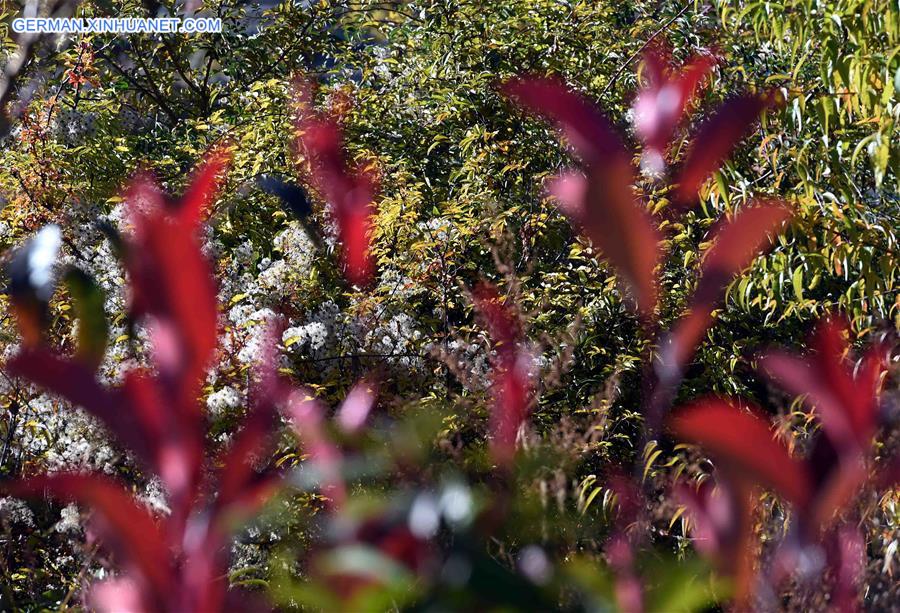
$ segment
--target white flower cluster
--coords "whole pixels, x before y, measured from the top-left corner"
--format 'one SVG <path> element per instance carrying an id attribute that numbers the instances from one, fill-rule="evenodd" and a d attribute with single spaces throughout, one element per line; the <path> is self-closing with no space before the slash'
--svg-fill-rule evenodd
<path id="1" fill-rule="evenodd" d="M 471 388 L 484 390 L 489 386 L 492 354 L 488 349 L 488 341 L 484 338 L 482 343 L 474 342 L 468 343 L 455 338 L 447 343 L 446 349 L 454 363 L 455 368 L 466 374 L 466 385 Z"/>
<path id="2" fill-rule="evenodd" d="M 142 502 L 151 512 L 167 515 L 171 512 L 167 499 L 166 492 L 160 479 L 154 478 L 146 484 L 143 491 L 138 497 L 139 501 Z"/>
<path id="3" fill-rule="evenodd" d="M 370 48 L 375 60 L 374 74 L 381 79 L 389 79 L 391 76 L 391 66 L 386 60 L 392 55 L 389 47 L 381 45 L 372 45 Z"/>
<path id="4" fill-rule="evenodd" d="M 75 531 L 79 530 L 81 527 L 81 517 L 77 505 L 72 503 L 64 507 L 60 513 L 60 520 L 54 525 L 54 529 L 58 532 L 63 533 Z"/>
<path id="5" fill-rule="evenodd" d="M 322 373 L 329 373 L 339 367 L 339 362 L 329 359 L 358 352 L 363 329 L 360 323 L 346 313 L 333 301 L 327 301 L 307 315 L 303 323 L 288 328 L 283 332 L 282 340 L 289 353 L 309 360 L 322 362 Z"/>
<path id="6" fill-rule="evenodd" d="M 230 386 L 226 386 L 216 391 L 208 396 L 206 401 L 208 410 L 211 416 L 215 417 L 220 416 L 231 410 L 238 408 L 243 402 L 243 397 L 241 392 Z"/>
<path id="7" fill-rule="evenodd" d="M 234 326 L 234 333 L 226 338 L 223 343 L 226 350 L 235 351 L 239 362 L 246 365 L 255 365 L 261 358 L 267 324 L 278 316 L 272 309 L 266 308 L 254 310 L 254 305 L 248 303 L 235 306 L 229 311 L 229 319 Z"/>
<path id="8" fill-rule="evenodd" d="M 372 353 L 389 356 L 388 360 L 407 367 L 422 367 L 422 362 L 418 348 L 418 342 L 421 338 L 421 333 L 416 327 L 416 321 L 406 313 L 399 313 L 390 317 L 387 321 L 372 328 L 366 335 L 366 344 Z"/>
<path id="9" fill-rule="evenodd" d="M 320 321 L 313 321 L 307 324 L 286 329 L 283 333 L 282 340 L 286 347 L 296 346 L 297 350 L 305 346 L 311 353 L 319 352 L 325 347 L 329 337 L 329 329 L 326 324 Z"/>
<path id="10" fill-rule="evenodd" d="M 294 283 L 309 274 L 314 256 L 314 247 L 302 227 L 296 222 L 291 222 L 285 229 L 275 236 L 273 243 L 276 251 L 281 257 L 261 259 L 258 263 L 254 263 L 254 245 L 248 240 L 233 250 L 229 264 L 221 280 L 219 299 L 224 304 L 233 304 L 237 299 L 240 303 L 230 309 L 227 323 L 237 329 L 248 327 L 248 323 L 254 324 L 275 314 L 270 308 L 290 294 Z"/>
<path id="11" fill-rule="evenodd" d="M 34 514 L 23 500 L 10 497 L 2 497 L 0 500 L 0 520 L 9 526 L 20 525 L 30 528 L 34 526 Z"/>
<path id="12" fill-rule="evenodd" d="M 28 458 L 41 458 L 46 470 L 51 473 L 67 470 L 98 471 L 112 474 L 120 458 L 118 453 L 110 446 L 105 431 L 97 421 L 78 409 L 62 406 L 44 393 L 35 397 L 22 409 L 24 417 L 29 425 L 20 431 L 20 445 Z"/>

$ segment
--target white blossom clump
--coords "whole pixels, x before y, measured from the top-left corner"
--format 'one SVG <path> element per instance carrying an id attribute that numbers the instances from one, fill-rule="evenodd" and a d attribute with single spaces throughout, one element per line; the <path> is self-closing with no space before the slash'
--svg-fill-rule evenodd
<path id="1" fill-rule="evenodd" d="M 454 360 L 455 368 L 466 375 L 466 383 L 469 388 L 475 390 L 486 390 L 490 384 L 491 361 L 492 353 L 487 349 L 489 344 L 486 338 L 482 343 L 474 342 L 469 343 L 458 339 L 454 339 L 447 343 L 445 349 L 448 354 L 448 359 Z M 438 348 L 430 344 L 428 348 L 433 350 Z"/>
<path id="2" fill-rule="evenodd" d="M 285 330 L 282 339 L 285 346 L 294 354 L 313 360 L 333 357 L 358 351 L 361 344 L 363 327 L 360 322 L 344 311 L 333 301 L 326 301 L 320 305 L 306 317 L 304 322 Z"/>
<path id="3" fill-rule="evenodd" d="M 166 515 L 170 514 L 171 510 L 168 503 L 166 492 L 163 486 L 162 481 L 158 478 L 154 478 L 145 485 L 143 492 L 138 495 L 138 500 L 154 513 L 160 513 Z"/>
<path id="4" fill-rule="evenodd" d="M 260 273 L 256 280 L 260 290 L 270 294 L 274 293 L 280 297 L 286 295 L 287 291 L 296 279 L 307 276 L 312 266 L 315 248 L 305 231 L 297 222 L 292 222 L 274 238 L 273 244 L 275 248 L 283 256 L 274 260 L 264 259 L 260 264 Z"/>
<path id="5" fill-rule="evenodd" d="M 421 366 L 422 362 L 418 348 L 421 332 L 417 329 L 415 320 L 409 315 L 405 313 L 397 313 L 384 322 L 373 327 L 366 335 L 367 345 L 371 352 L 385 356 L 391 362 L 395 362 L 407 367 Z"/>
<path id="6" fill-rule="evenodd" d="M 105 431 L 96 420 L 82 411 L 56 402 L 42 393 L 26 403 L 23 409 L 29 427 L 22 430 L 20 442 L 26 457 L 39 459 L 48 473 L 73 470 L 82 471 L 97 471 L 112 474 L 121 456 L 109 445 Z"/>
<path id="7" fill-rule="evenodd" d="M 16 525 L 21 525 L 27 527 L 34 527 L 34 514 L 23 500 L 10 497 L 2 497 L 0 500 L 0 519 L 6 524 L 11 526 Z"/>
<path id="8" fill-rule="evenodd" d="M 276 317 L 275 312 L 268 308 L 263 308 L 242 316 L 246 311 L 242 309 L 236 312 L 233 308 L 230 315 L 235 317 L 234 322 L 239 329 L 246 331 L 243 342 L 238 351 L 237 358 L 241 363 L 251 365 L 256 364 L 262 358 L 267 324 Z"/>
<path id="9" fill-rule="evenodd" d="M 241 392 L 231 386 L 227 386 L 214 392 L 208 396 L 206 401 L 207 407 L 211 416 L 216 417 L 241 406 L 243 402 L 243 398 Z"/>
<path id="10" fill-rule="evenodd" d="M 297 348 L 307 347 L 310 353 L 314 353 L 319 351 L 324 348 L 328 340 L 329 333 L 329 329 L 326 324 L 320 321 L 313 321 L 304 325 L 288 328 L 283 333 L 282 340 L 286 348 L 297 344 Z"/>
<path id="11" fill-rule="evenodd" d="M 60 520 L 54 525 L 54 529 L 58 532 L 63 533 L 80 530 L 81 526 L 81 518 L 80 513 L 76 505 L 73 503 L 64 507 L 60 513 Z"/>

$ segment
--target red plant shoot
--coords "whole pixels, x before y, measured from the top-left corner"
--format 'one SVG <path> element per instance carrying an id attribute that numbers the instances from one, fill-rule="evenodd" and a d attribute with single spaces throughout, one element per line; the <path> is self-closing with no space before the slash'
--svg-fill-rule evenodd
<path id="1" fill-rule="evenodd" d="M 308 160 L 311 171 L 309 181 L 316 190 L 320 192 L 328 203 L 337 224 L 345 276 L 350 282 L 359 286 L 366 286 L 372 281 L 375 270 L 374 256 L 371 251 L 372 229 L 372 219 L 375 211 L 374 198 L 377 189 L 375 179 L 371 172 L 363 167 L 351 167 L 347 160 L 343 142 L 343 132 L 336 117 L 312 110 L 312 93 L 310 87 L 301 85 L 298 89 L 302 106 L 298 125 L 299 135 L 298 146 Z"/>
<path id="2" fill-rule="evenodd" d="M 212 269 L 201 251 L 198 233 L 203 214 L 212 200 L 227 157 L 221 152 L 211 155 L 182 199 L 170 202 L 145 176 L 136 179 L 126 195 L 132 232 L 125 244 L 124 261 L 132 284 L 131 311 L 133 318 L 142 318 L 151 329 L 153 370 L 131 370 L 120 388 L 108 389 L 96 382 L 93 365 L 59 355 L 45 346 L 24 349 L 7 363 L 6 370 L 56 394 L 100 419 L 116 439 L 131 451 L 146 472 L 161 478 L 172 514 L 158 519 L 135 501 L 129 491 L 110 478 L 95 475 L 63 473 L 3 484 L 3 491 L 20 496 L 49 495 L 86 504 L 94 509 L 97 527 L 105 542 L 118 554 L 123 574 L 93 587 L 88 598 L 93 605 L 104 610 L 219 610 L 240 596 L 226 592 L 226 538 L 234 521 L 253 513 L 273 490 L 272 481 L 249 468 L 249 458 L 262 456 L 273 424 L 273 406 L 263 400 L 254 404 L 217 470 L 204 477 L 204 417 L 198 393 L 216 347 L 218 310 Z M 219 492 L 215 500 L 206 500 L 206 491 Z"/>
<path id="3" fill-rule="evenodd" d="M 792 573 L 798 560 L 811 547 L 825 546 L 828 564 L 838 576 L 836 599 L 849 602 L 853 579 L 858 537 L 835 525 L 836 518 L 850 510 L 859 492 L 868 484 L 879 487 L 890 481 L 877 474 L 872 475 L 872 442 L 880 423 L 877 390 L 883 367 L 883 348 L 876 346 L 867 351 L 855 375 L 846 359 L 845 324 L 832 315 L 819 323 L 812 342 L 813 351 L 809 356 L 800 357 L 780 352 L 768 352 L 759 361 L 765 375 L 794 394 L 804 395 L 805 402 L 822 423 L 822 430 L 815 434 L 807 458 L 793 457 L 784 444 L 776 440 L 768 419 L 758 410 L 748 411 L 723 398 L 702 400 L 676 411 L 670 419 L 670 430 L 678 437 L 700 445 L 712 455 L 723 468 L 723 477 L 732 482 L 772 488 L 794 506 L 795 514 L 791 531 L 780 545 L 771 572 L 772 581 L 776 584 Z"/>
<path id="4" fill-rule="evenodd" d="M 483 319 L 491 336 L 493 349 L 496 356 L 492 361 L 492 406 L 490 419 L 492 436 L 491 450 L 494 459 L 502 468 L 509 468 L 514 458 L 518 434 L 531 409 L 534 395 L 534 359 L 530 352 L 523 348 L 524 341 L 520 321 L 517 312 L 504 303 L 493 285 L 483 282 L 474 289 L 472 294 L 475 307 Z"/>
<path id="5" fill-rule="evenodd" d="M 645 147 L 641 157 L 641 168 L 648 175 L 661 177 L 666 167 L 666 154 L 674 132 L 684 115 L 685 110 L 692 102 L 702 81 L 716 63 L 711 56 L 696 56 L 691 58 L 678 70 L 669 69 L 670 53 L 663 45 L 654 45 L 644 55 L 644 68 L 647 84 L 636 96 L 633 106 L 635 128 Z"/>

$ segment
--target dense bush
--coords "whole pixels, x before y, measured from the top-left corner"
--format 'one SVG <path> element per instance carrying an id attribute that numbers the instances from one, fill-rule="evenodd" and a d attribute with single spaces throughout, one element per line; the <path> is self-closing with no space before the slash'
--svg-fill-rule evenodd
<path id="1" fill-rule="evenodd" d="M 81 2 L 77 15 L 147 15 L 197 10 L 224 18 L 223 34 L 18 40 L 6 29 L 8 124 L 2 152 L 0 240 L 6 249 L 2 447 L 3 608 L 214 610 L 222 608 L 422 609 L 889 609 L 898 598 L 897 329 L 898 112 L 900 11 L 890 2 L 583 3 L 542 1 L 496 3 L 205 3 L 203 7 L 133 2 Z"/>

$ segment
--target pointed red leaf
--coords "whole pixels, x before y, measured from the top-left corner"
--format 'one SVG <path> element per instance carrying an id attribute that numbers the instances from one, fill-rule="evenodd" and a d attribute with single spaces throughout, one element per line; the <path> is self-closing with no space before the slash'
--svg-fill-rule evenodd
<path id="1" fill-rule="evenodd" d="M 203 465 L 203 438 L 194 428 L 194 424 L 171 402 L 167 400 L 157 380 L 145 372 L 132 371 L 127 373 L 121 391 L 122 397 L 126 400 L 125 409 L 140 426 L 145 443 L 153 454 L 153 470 L 160 478 L 170 497 L 174 515 L 180 515 L 179 522 L 184 520 L 192 504 Z"/>
<path id="2" fill-rule="evenodd" d="M 134 231 L 125 261 L 133 283 L 132 308 L 135 316 L 148 315 L 152 317 L 154 356 L 157 367 L 182 402 L 194 404 L 200 383 L 217 344 L 217 324 L 218 312 L 215 282 L 210 264 L 201 250 L 196 228 L 166 210 L 158 190 L 145 179 L 140 178 L 132 184 L 127 197 Z M 212 197 L 208 193 L 192 195 L 193 205 Z"/>
<path id="3" fill-rule="evenodd" d="M 534 359 L 528 352 L 517 353 L 515 360 L 508 363 L 497 364 L 492 375 L 492 394 L 491 429 L 492 435 L 491 448 L 495 461 L 502 466 L 508 466 L 513 459 L 519 429 L 528 417 L 534 397 Z"/>
<path id="4" fill-rule="evenodd" d="M 829 316 L 818 325 L 812 340 L 813 353 L 803 358 L 779 352 L 770 352 L 760 359 L 761 369 L 767 377 L 787 391 L 797 396 L 806 395 L 806 404 L 817 411 L 827 435 L 842 453 L 854 453 L 866 455 L 876 428 L 877 399 L 876 391 L 883 365 L 879 347 L 872 348 L 863 358 L 858 376 L 854 377 L 845 355 L 850 347 L 844 337 L 848 330 L 846 321 Z"/>
<path id="5" fill-rule="evenodd" d="M 561 79 L 551 77 L 526 76 L 507 81 L 500 86 L 500 91 L 530 113 L 537 115 L 552 123 L 566 138 L 575 149 L 580 157 L 589 165 L 601 162 L 610 156 L 618 157 L 624 155 L 630 158 L 616 130 L 597 108 L 593 102 L 571 90 Z"/>
<path id="6" fill-rule="evenodd" d="M 100 515 L 102 532 L 129 565 L 136 569 L 152 588 L 159 599 L 166 597 L 175 586 L 170 554 L 165 536 L 148 510 L 137 504 L 130 494 L 118 484 L 103 476 L 66 473 L 58 473 L 50 476 L 42 476 L 0 485 L 0 489 L 13 496 L 34 497 L 49 495 L 57 499 L 82 503 Z"/>
<path id="7" fill-rule="evenodd" d="M 523 334 L 519 317 L 513 309 L 502 301 L 495 287 L 483 281 L 472 292 L 474 305 L 487 325 L 496 354 L 492 361 L 491 383 L 492 403 L 490 420 L 492 437 L 491 446 L 492 455 L 499 465 L 506 467 L 512 462 L 519 429 L 528 416 L 534 396 L 534 359 L 530 352 L 522 348 Z"/>
<path id="8" fill-rule="evenodd" d="M 375 181 L 370 172 L 363 168 L 350 168 L 343 146 L 343 133 L 336 119 L 307 109 L 299 121 L 300 144 L 309 161 L 312 174 L 309 180 L 317 190 L 323 194 L 329 205 L 337 223 L 343 263 L 346 277 L 352 283 L 363 287 L 372 281 L 375 269 L 375 261 L 371 252 L 372 220 L 375 212 L 374 197 L 377 189 Z M 301 87 L 298 92 L 306 107 L 310 106 L 311 95 L 308 90 Z"/>
<path id="9" fill-rule="evenodd" d="M 661 342 L 659 359 L 656 365 L 658 382 L 648 419 L 651 428 L 656 426 L 681 381 L 685 368 L 712 321 L 712 313 L 720 302 L 724 290 L 733 277 L 750 264 L 757 255 L 769 245 L 792 214 L 790 206 L 784 202 L 772 200 L 761 200 L 743 209 L 734 218 L 719 225 L 713 232 L 713 246 L 706 252 L 701 269 L 699 282 L 687 312 L 675 325 L 673 331 Z"/>
<path id="10" fill-rule="evenodd" d="M 702 185 L 731 153 L 738 143 L 748 134 L 762 111 L 773 104 L 775 99 L 771 93 L 760 96 L 739 96 L 725 101 L 716 110 L 700 127 L 691 144 L 682 169 L 677 180 L 678 185 L 674 206 L 681 208 L 693 205 L 696 201 L 699 190 Z"/>
<path id="11" fill-rule="evenodd" d="M 552 122 L 569 140 L 586 163 L 586 180 L 573 173 L 566 173 L 550 187 L 550 192 L 560 198 L 561 209 L 570 219 L 594 244 L 610 262 L 631 290 L 639 311 L 649 317 L 656 307 L 656 284 L 655 271 L 660 259 L 659 244 L 660 236 L 648 212 L 637 200 L 633 191 L 635 177 L 631 153 L 612 126 L 590 101 L 572 91 L 560 80 L 546 77 L 524 77 L 511 80 L 501 86 L 501 91 L 527 110 Z"/>
<path id="12" fill-rule="evenodd" d="M 505 303 L 500 296 L 495 286 L 487 282 L 481 282 L 472 290 L 473 303 L 486 325 L 495 349 L 503 353 L 507 353 L 515 349 L 523 334 L 521 322 L 516 312 Z"/>
<path id="13" fill-rule="evenodd" d="M 810 498 L 810 479 L 803 463 L 791 457 L 784 445 L 776 441 L 771 426 L 758 410 L 754 413 L 741 408 L 724 399 L 708 398 L 693 403 L 676 411 L 669 420 L 669 428 L 678 438 L 700 445 L 715 458 L 751 482 L 773 487 L 783 496 L 802 509 Z"/>
<path id="14" fill-rule="evenodd" d="M 672 71 L 668 66 L 670 56 L 669 51 L 658 46 L 653 46 L 645 55 L 644 60 L 649 83 L 637 96 L 633 105 L 635 129 L 647 148 L 642 157 L 642 166 L 659 174 L 664 168 L 666 151 L 675 129 L 681 121 L 686 107 L 693 98 L 700 83 L 716 62 L 710 56 L 695 56 L 689 59 L 680 70 Z"/>
<path id="15" fill-rule="evenodd" d="M 702 277 L 709 279 L 702 289 L 709 288 L 709 292 L 718 294 L 721 285 L 715 277 L 726 277 L 727 281 L 752 263 L 753 259 L 769 246 L 793 214 L 791 205 L 785 201 L 760 199 L 752 202 L 737 213 L 732 219 L 721 224 L 713 231 L 714 244 L 705 255 L 701 271 Z M 705 298 L 707 294 L 698 288 L 698 294 Z"/>
<path id="16" fill-rule="evenodd" d="M 807 395 L 806 401 L 819 415 L 826 433 L 838 449 L 858 448 L 858 444 L 849 416 L 832 390 L 830 381 L 807 360 L 784 353 L 771 352 L 759 358 L 760 368 L 767 378 L 786 391 L 797 396 Z"/>
<path id="17" fill-rule="evenodd" d="M 803 519 L 810 528 L 813 535 L 823 528 L 829 527 L 835 519 L 836 514 L 854 502 L 858 493 L 865 483 L 869 473 L 865 455 L 856 453 L 840 453 L 832 466 L 821 466 L 808 461 L 810 465 L 810 473 L 814 470 L 825 476 L 816 485 L 813 500 Z"/>
<path id="18" fill-rule="evenodd" d="M 878 380 L 883 369 L 883 363 L 879 355 L 879 347 L 875 347 L 864 356 L 860 370 L 859 376 L 855 378 L 847 358 L 850 347 L 846 338 L 850 333 L 848 320 L 835 316 L 829 316 L 820 321 L 813 336 L 811 344 L 815 352 L 812 357 L 822 381 L 826 383 L 842 411 L 861 447 L 868 448 L 876 426 L 877 399 L 876 395 Z"/>
<path id="19" fill-rule="evenodd" d="M 190 185 L 178 204 L 176 213 L 181 224 L 189 228 L 196 228 L 199 224 L 208 214 L 207 210 L 214 200 L 219 190 L 221 176 L 228 167 L 231 156 L 225 148 L 219 148 L 210 152 L 205 160 L 196 171 Z"/>
<path id="20" fill-rule="evenodd" d="M 639 311 L 646 316 L 652 316 L 657 300 L 657 285 L 656 270 L 661 258 L 660 242 L 661 237 L 649 214 L 636 200 L 629 181 L 634 177 L 631 165 L 623 159 L 612 159 L 589 169 L 587 177 L 576 172 L 566 172 L 548 185 L 548 191 L 558 199 L 560 209 L 580 231 L 586 235 L 615 269 L 630 290 Z"/>

